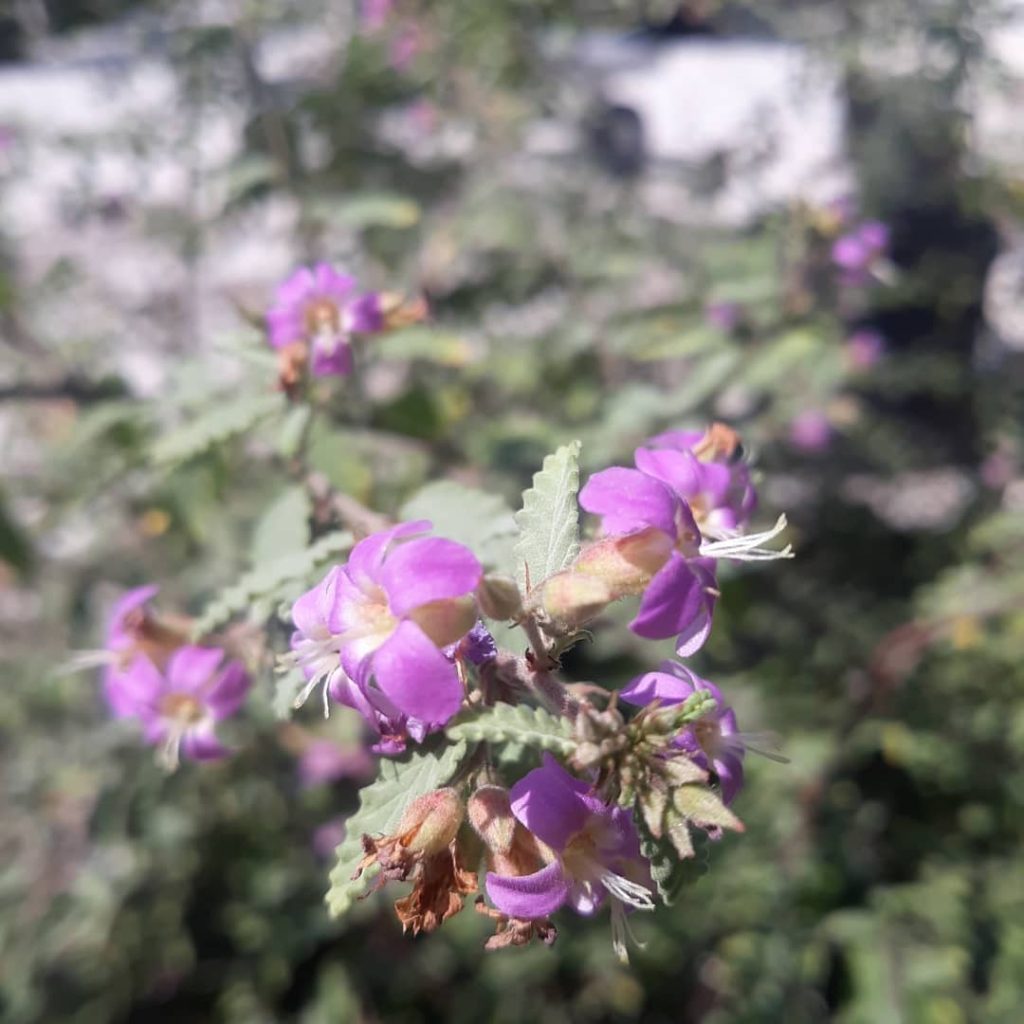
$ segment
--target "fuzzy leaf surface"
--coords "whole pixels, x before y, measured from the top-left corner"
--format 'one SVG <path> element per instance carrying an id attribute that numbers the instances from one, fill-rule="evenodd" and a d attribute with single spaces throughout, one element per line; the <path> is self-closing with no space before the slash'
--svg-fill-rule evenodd
<path id="1" fill-rule="evenodd" d="M 579 509 L 577 499 L 579 488 L 579 459 L 582 442 L 574 441 L 561 447 L 545 458 L 542 469 L 533 477 L 533 486 L 523 494 L 523 508 L 516 513 L 515 520 L 520 532 L 515 546 L 516 576 L 525 591 L 528 578 L 532 587 L 569 565 L 579 552 Z"/>
<path id="2" fill-rule="evenodd" d="M 451 738 L 476 742 L 485 741 L 496 744 L 516 744 L 567 756 L 575 750 L 577 744 L 570 724 L 567 719 L 555 716 L 540 708 L 499 703 L 469 718 L 456 722 L 448 728 L 447 733 Z"/>

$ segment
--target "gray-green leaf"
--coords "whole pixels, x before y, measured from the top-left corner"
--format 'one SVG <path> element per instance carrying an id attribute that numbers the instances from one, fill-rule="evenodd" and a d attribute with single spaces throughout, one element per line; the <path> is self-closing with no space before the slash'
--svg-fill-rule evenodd
<path id="1" fill-rule="evenodd" d="M 522 587 L 535 586 L 571 563 L 579 552 L 579 511 L 578 506 L 580 441 L 573 441 L 545 458 L 542 469 L 533 477 L 533 486 L 523 494 L 523 508 L 514 516 L 520 532 L 515 548 L 517 578 Z"/>
<path id="2" fill-rule="evenodd" d="M 285 405 L 283 397 L 278 394 L 245 395 L 233 401 L 222 401 L 177 429 L 161 437 L 153 446 L 151 457 L 154 465 L 168 467 L 185 462 L 203 453 L 214 445 L 224 443 L 232 438 L 249 430 L 261 422 L 284 411 Z"/>
<path id="3" fill-rule="evenodd" d="M 548 751 L 564 756 L 570 756 L 577 747 L 572 728 L 567 719 L 557 717 L 542 709 L 498 703 L 466 719 L 458 720 L 447 728 L 447 735 L 453 739 L 477 742 L 482 741 L 498 744 L 518 744 Z"/>

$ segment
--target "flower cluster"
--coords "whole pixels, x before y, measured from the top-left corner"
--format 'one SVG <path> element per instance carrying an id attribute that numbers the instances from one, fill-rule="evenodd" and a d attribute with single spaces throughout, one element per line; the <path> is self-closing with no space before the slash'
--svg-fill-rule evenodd
<path id="1" fill-rule="evenodd" d="M 609 905 L 615 948 L 624 959 L 630 911 L 654 909 L 653 882 L 633 808 L 640 808 L 645 834 L 656 839 L 669 835 L 680 856 L 693 855 L 688 829 L 696 826 L 714 837 L 741 824 L 728 807 L 742 787 L 745 740 L 719 689 L 675 661 L 635 678 L 617 697 L 642 709 L 629 724 L 612 705 L 602 712 L 557 681 L 558 653 L 575 637 L 581 623 L 616 599 L 640 597 L 632 631 L 650 639 L 676 636 L 680 655 L 696 652 L 710 632 L 719 559 L 764 560 L 790 555 L 764 546 L 785 527 L 784 517 L 766 533 L 744 533 L 758 501 L 736 432 L 718 423 L 705 432 L 674 431 L 654 436 L 636 450 L 634 468 L 614 467 L 594 474 L 578 494 L 581 507 L 599 518 L 599 531 L 567 568 L 520 590 L 511 579 L 486 575 L 474 553 L 453 540 L 432 536 L 429 521 L 400 523 L 366 537 L 292 607 L 295 629 L 284 667 L 300 669 L 306 680 L 297 705 L 320 688 L 327 713 L 331 698 L 358 710 L 376 735 L 375 751 L 391 756 L 495 704 L 537 701 L 572 720 L 579 740 L 570 770 L 549 754 L 519 780 L 503 780 L 486 760 L 458 781 L 412 800 L 394 833 L 362 835 L 363 857 L 354 877 L 376 870 L 379 886 L 394 879 L 413 882 L 412 892 L 394 904 L 401 923 L 413 932 L 431 931 L 460 910 L 483 870 L 478 910 L 496 923 L 488 948 L 556 939 L 551 916 L 564 907 L 588 916 Z M 524 657 L 497 649 L 480 616 L 521 625 L 531 648 Z"/>

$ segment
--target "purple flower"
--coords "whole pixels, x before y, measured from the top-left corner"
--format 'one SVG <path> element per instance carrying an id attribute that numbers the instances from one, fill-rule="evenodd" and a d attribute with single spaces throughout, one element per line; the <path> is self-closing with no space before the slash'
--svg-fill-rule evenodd
<path id="1" fill-rule="evenodd" d="M 727 804 L 733 800 L 743 783 L 743 761 L 745 748 L 734 713 L 726 704 L 720 690 L 715 686 L 676 662 L 666 660 L 657 670 L 635 677 L 619 694 L 622 700 L 643 707 L 658 699 L 663 706 L 678 705 L 700 689 L 709 692 L 716 700 L 716 708 L 681 731 L 675 741 L 676 746 L 688 751 L 701 768 L 714 770 L 719 779 L 723 801 Z"/>
<path id="2" fill-rule="evenodd" d="M 885 342 L 882 336 L 876 331 L 869 329 L 857 330 L 846 340 L 846 350 L 848 362 L 853 369 L 862 371 L 872 368 L 881 358 L 885 350 Z"/>
<path id="3" fill-rule="evenodd" d="M 613 598 L 641 592 L 640 608 L 629 629 L 641 636 L 658 640 L 678 634 L 678 653 L 688 656 L 701 647 L 709 634 L 716 592 L 714 559 L 765 560 L 790 556 L 789 548 L 774 552 L 761 546 L 785 529 L 785 517 L 780 517 L 772 530 L 749 535 L 730 533 L 718 540 L 703 539 L 686 496 L 702 483 L 701 466 L 684 452 L 641 450 L 637 452 L 639 469 L 615 467 L 594 474 L 580 492 L 579 503 L 585 510 L 602 517 L 602 529 L 607 539 L 584 549 L 573 567 L 580 574 L 595 576 L 607 584 Z M 728 467 L 718 467 L 722 481 L 727 481 Z M 678 436 L 683 443 L 690 435 Z"/>
<path id="4" fill-rule="evenodd" d="M 836 240 L 832 248 L 832 261 L 841 272 L 841 278 L 844 283 L 853 285 L 865 283 L 888 249 L 890 236 L 888 227 L 879 221 L 867 221 L 860 224 Z"/>
<path id="5" fill-rule="evenodd" d="M 638 837 L 629 810 L 607 806 L 593 793 L 589 785 L 571 776 L 547 753 L 542 766 L 525 775 L 510 791 L 512 812 L 517 820 L 551 851 L 551 863 L 528 875 L 486 874 L 486 893 L 496 908 L 509 917 L 527 920 L 545 918 L 566 903 L 579 914 L 592 915 L 610 896 L 614 944 L 621 957 L 625 951 L 625 905 L 644 910 L 653 909 L 649 869 L 640 852 Z"/>
<path id="6" fill-rule="evenodd" d="M 323 262 L 312 268 L 300 267 L 277 288 L 275 305 L 269 310 L 266 317 L 270 343 L 276 350 L 304 344 L 311 354 L 311 370 L 314 375 L 347 375 L 352 371 L 351 335 L 373 333 L 381 329 L 383 321 L 379 298 L 375 293 L 356 295 L 356 280 Z"/>
<path id="7" fill-rule="evenodd" d="M 669 431 L 648 439 L 635 454 L 635 463 L 638 469 L 664 482 L 685 500 L 704 533 L 716 537 L 729 536 L 748 523 L 757 506 L 757 496 L 751 480 L 749 469 L 739 456 L 740 444 L 738 434 L 722 424 L 714 424 L 707 432 L 685 431 Z"/>
<path id="8" fill-rule="evenodd" d="M 309 681 L 300 702 L 320 683 L 338 700 L 358 709 L 381 734 L 384 751 L 402 749 L 405 734 L 419 740 L 429 729 L 440 726 L 455 714 L 462 702 L 463 689 L 454 660 L 445 656 L 444 649 L 461 641 L 477 622 L 473 593 L 483 573 L 479 562 L 468 548 L 446 539 L 418 536 L 431 528 L 428 521 L 401 524 L 366 538 L 354 547 L 346 565 L 334 568 L 320 584 L 298 600 L 293 609 L 292 661 L 300 665 Z"/>
<path id="9" fill-rule="evenodd" d="M 790 442 L 796 447 L 807 452 L 821 452 L 828 448 L 832 435 L 832 427 L 825 413 L 819 410 L 805 410 L 797 415 L 790 423 L 789 432 Z"/>
<path id="10" fill-rule="evenodd" d="M 381 29 L 387 22 L 393 12 L 394 6 L 394 0 L 362 0 L 360 7 L 360 21 L 363 29 L 368 32 L 375 32 Z"/>
<path id="11" fill-rule="evenodd" d="M 165 671 L 161 672 L 147 657 L 136 658 L 129 671 L 118 676 L 106 694 L 117 717 L 135 717 L 141 721 L 146 742 L 160 747 L 160 762 L 170 770 L 176 769 L 180 755 L 197 761 L 224 757 L 229 752 L 214 733 L 216 723 L 235 714 L 241 706 L 250 686 L 250 680 L 242 664 L 236 660 L 225 661 L 225 652 L 218 648 L 183 646 L 171 655 Z"/>
<path id="12" fill-rule="evenodd" d="M 743 317 L 743 307 L 737 302 L 713 302 L 706 306 L 704 312 L 705 319 L 708 325 L 724 332 L 731 333 L 738 327 Z"/>

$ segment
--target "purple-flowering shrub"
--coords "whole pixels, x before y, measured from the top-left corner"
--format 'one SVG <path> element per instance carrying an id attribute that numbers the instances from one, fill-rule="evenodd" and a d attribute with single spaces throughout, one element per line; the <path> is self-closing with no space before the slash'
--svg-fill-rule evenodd
<path id="1" fill-rule="evenodd" d="M 241 711 L 253 674 L 277 660 L 280 677 L 273 707 L 284 717 L 319 690 L 326 716 L 333 701 L 356 710 L 365 724 L 365 744 L 350 750 L 295 725 L 281 727 L 277 739 L 297 757 L 300 782 L 307 787 L 375 772 L 350 819 L 329 821 L 312 839 L 318 854 L 338 844 L 327 904 L 339 916 L 370 890 L 398 880 L 412 887 L 393 904 L 404 931 L 431 932 L 462 910 L 469 895 L 494 927 L 487 949 L 556 940 L 554 916 L 565 909 L 589 916 L 609 904 L 614 950 L 625 961 L 628 913 L 671 902 L 678 863 L 694 855 L 694 831 L 714 837 L 744 829 L 733 808 L 743 780 L 744 739 L 719 689 L 674 661 L 635 678 L 618 696 L 596 683 L 570 684 L 561 675 L 562 654 L 586 636 L 582 628 L 616 600 L 639 599 L 630 629 L 641 638 L 675 638 L 679 656 L 693 655 L 712 629 L 719 562 L 768 561 L 791 555 L 767 546 L 786 526 L 783 515 L 769 531 L 747 532 L 758 501 L 738 434 L 720 423 L 701 431 L 670 430 L 647 439 L 635 452 L 635 466 L 602 468 L 580 487 L 578 441 L 548 456 L 514 515 L 500 497 L 451 482 L 434 482 L 408 498 L 402 522 L 386 518 L 338 489 L 308 455 L 311 425 L 337 397 L 328 386 L 306 387 L 310 376 L 351 373 L 351 338 L 420 322 L 428 315 L 425 301 L 358 293 L 353 278 L 321 264 L 298 270 L 282 284 L 266 320 L 271 345 L 280 353 L 274 411 L 290 413 L 277 454 L 291 485 L 259 524 L 262 543 L 277 543 L 284 509 L 308 535 L 308 547 L 255 568 L 194 621 L 156 613 L 154 585 L 127 593 L 113 610 L 105 648 L 80 660 L 104 668 L 104 692 L 114 717 L 136 719 L 168 768 L 227 755 L 217 724 Z M 288 651 L 273 651 L 275 632 L 259 628 L 290 607 L 292 628 Z M 216 426 L 238 434 L 235 409 Z M 247 612 L 246 621 L 227 628 L 228 619 Z M 580 511 L 595 517 L 582 531 Z"/>

